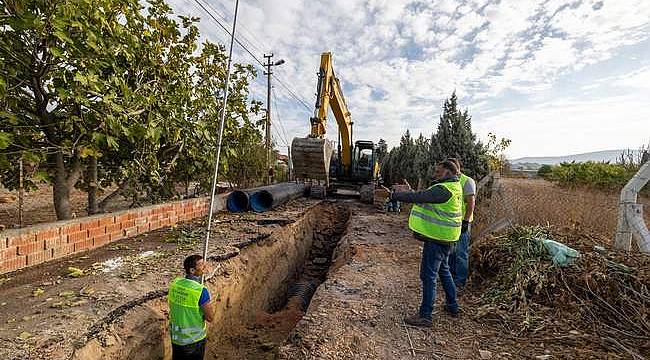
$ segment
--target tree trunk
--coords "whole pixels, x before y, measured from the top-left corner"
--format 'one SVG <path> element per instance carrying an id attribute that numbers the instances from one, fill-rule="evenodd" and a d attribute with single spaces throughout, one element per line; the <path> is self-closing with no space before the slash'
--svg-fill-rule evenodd
<path id="1" fill-rule="evenodd" d="M 87 209 L 88 215 L 96 214 L 98 212 L 97 199 L 97 157 L 90 157 L 90 159 L 87 171 L 88 193 L 87 192 L 88 205 Z"/>
<path id="2" fill-rule="evenodd" d="M 117 197 L 123 194 L 123 192 L 127 189 L 129 185 L 129 180 L 125 180 L 118 184 L 118 188 L 109 194 L 103 199 L 99 202 L 98 207 L 100 212 L 106 212 L 107 206 Z"/>
<path id="3" fill-rule="evenodd" d="M 56 215 L 58 220 L 64 220 L 72 218 L 72 209 L 70 201 L 70 194 L 81 174 L 81 165 L 78 157 L 74 157 L 70 161 L 70 169 L 66 168 L 66 163 L 62 152 L 58 151 L 55 155 L 55 161 L 53 195 L 54 204 Z"/>
<path id="4" fill-rule="evenodd" d="M 70 219 L 72 217 L 72 213 L 70 201 L 70 187 L 68 186 L 67 173 L 62 152 L 57 152 L 55 156 L 56 160 L 56 164 L 53 191 L 53 198 L 56 215 L 58 220 Z"/>

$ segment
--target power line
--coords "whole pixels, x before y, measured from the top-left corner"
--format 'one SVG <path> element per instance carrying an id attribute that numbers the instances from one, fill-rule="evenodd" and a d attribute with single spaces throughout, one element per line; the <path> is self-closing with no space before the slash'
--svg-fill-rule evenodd
<path id="1" fill-rule="evenodd" d="M 279 113 L 278 106 L 274 106 L 276 117 L 280 126 L 281 131 L 284 136 L 284 142 L 286 146 L 289 146 L 287 133 Z M 277 105 L 278 102 L 276 93 L 274 88 L 272 88 L 272 93 L 274 101 Z"/>
<path id="2" fill-rule="evenodd" d="M 311 114 L 312 107 L 308 105 L 308 103 L 300 97 L 280 78 L 276 74 L 271 75 L 276 79 L 281 86 L 285 88 L 292 98 L 302 105 L 306 110 L 308 114 Z M 203 11 L 207 13 L 209 17 L 219 25 L 228 35 L 232 36 L 231 32 L 220 21 L 202 4 L 200 0 L 193 0 Z M 262 61 L 258 58 L 236 37 L 234 37 L 235 42 L 245 50 L 263 69 L 265 65 Z M 219 13 L 210 4 L 206 2 L 207 6 L 216 13 Z M 249 40 L 248 40 L 251 44 L 253 43 Z"/>
<path id="3" fill-rule="evenodd" d="M 249 29 L 240 21 L 240 36 L 244 38 L 254 49 L 261 53 L 267 52 L 262 50 L 264 42 L 258 40 L 253 32 Z M 219 4 L 224 11 L 228 16 L 232 16 L 232 12 L 229 11 L 227 7 L 222 1 L 218 1 Z M 218 11 L 211 6 L 211 7 L 224 21 L 228 21 L 225 15 L 221 15 Z M 244 32 L 247 32 L 254 41 L 252 41 L 245 36 Z"/>
<path id="4" fill-rule="evenodd" d="M 202 8 L 225 32 L 230 36 L 232 36 L 231 32 L 211 13 L 199 0 L 194 0 L 194 2 Z M 258 59 L 248 48 L 241 43 L 237 37 L 234 37 L 234 41 L 239 45 L 263 68 L 264 66 L 263 62 Z M 209 3 L 206 3 L 209 8 L 213 9 Z"/>
<path id="5" fill-rule="evenodd" d="M 297 101 L 311 114 L 311 112 L 312 108 L 302 99 L 291 90 L 280 78 L 275 75 L 272 75 L 278 82 L 282 86 L 288 91 L 291 96 L 292 97 Z"/>

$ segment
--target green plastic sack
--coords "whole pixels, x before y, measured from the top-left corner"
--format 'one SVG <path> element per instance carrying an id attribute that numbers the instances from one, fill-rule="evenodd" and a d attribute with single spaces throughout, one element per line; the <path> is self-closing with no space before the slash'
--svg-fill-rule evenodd
<path id="1" fill-rule="evenodd" d="M 573 263 L 574 260 L 580 256 L 579 252 L 576 250 L 556 241 L 548 239 L 540 239 L 549 253 L 552 257 L 552 261 L 555 266 L 565 267 Z"/>

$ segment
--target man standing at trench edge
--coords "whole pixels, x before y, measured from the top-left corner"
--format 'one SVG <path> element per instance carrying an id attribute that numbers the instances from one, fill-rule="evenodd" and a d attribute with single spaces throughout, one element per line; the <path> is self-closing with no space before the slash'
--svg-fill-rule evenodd
<path id="1" fill-rule="evenodd" d="M 211 322 L 215 316 L 208 289 L 202 283 L 201 278 L 205 271 L 205 262 L 201 255 L 190 255 L 184 261 L 185 277 L 180 277 L 173 280 L 169 288 L 168 301 L 170 312 L 170 331 L 172 346 L 172 360 L 200 360 L 204 358 L 207 333 L 206 321 Z"/>
<path id="2" fill-rule="evenodd" d="M 426 190 L 418 192 L 411 191 L 392 193 L 390 199 L 410 203 L 414 203 L 408 221 L 409 227 L 414 233 L 416 239 L 423 241 L 422 256 L 420 270 L 420 277 L 422 284 L 422 302 L 418 314 L 404 319 L 407 324 L 414 326 L 432 327 L 432 314 L 435 301 L 437 276 L 439 275 L 445 292 L 446 302 L 444 310 L 453 316 L 457 316 L 459 308 L 456 298 L 456 288 L 448 264 L 448 260 L 461 233 L 462 216 L 462 189 L 458 177 L 458 169 L 452 161 L 444 161 L 436 165 L 435 176 L 436 180 L 434 184 Z"/>
<path id="3" fill-rule="evenodd" d="M 452 276 L 459 290 L 463 290 L 467 280 L 469 272 L 469 241 L 471 234 L 471 225 L 474 216 L 475 202 L 477 190 L 475 180 L 464 174 L 461 169 L 460 161 L 456 158 L 450 158 L 446 160 L 453 162 L 459 170 L 459 179 L 462 189 L 463 195 L 462 210 L 463 216 L 460 239 L 455 247 L 455 251 L 449 256 L 449 265 Z"/>

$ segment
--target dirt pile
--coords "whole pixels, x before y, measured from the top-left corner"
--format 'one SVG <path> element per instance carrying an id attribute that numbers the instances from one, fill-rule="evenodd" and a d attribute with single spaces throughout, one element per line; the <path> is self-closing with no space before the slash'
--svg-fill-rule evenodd
<path id="1" fill-rule="evenodd" d="M 521 226 L 513 228 L 503 235 L 487 239 L 474 246 L 472 253 L 474 268 L 472 282 L 478 289 L 476 318 L 497 322 L 512 334 L 533 334 L 537 337 L 544 337 L 553 342 L 589 349 L 597 345 L 604 351 L 613 351 L 634 358 L 647 358 L 650 354 L 650 323 L 648 319 L 650 304 L 650 257 L 637 253 L 626 253 L 609 250 L 603 245 L 609 241 L 602 237 L 586 235 L 571 229 L 557 229 Z M 539 239 L 554 239 L 580 251 L 581 255 L 572 265 L 562 268 L 553 265 L 549 254 Z"/>

